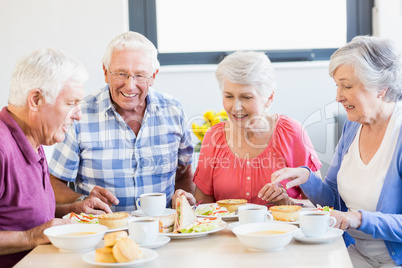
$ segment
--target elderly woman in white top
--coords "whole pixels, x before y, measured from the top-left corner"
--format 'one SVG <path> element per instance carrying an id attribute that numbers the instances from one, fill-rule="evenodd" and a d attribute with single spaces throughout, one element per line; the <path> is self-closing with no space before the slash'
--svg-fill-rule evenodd
<path id="1" fill-rule="evenodd" d="M 288 188 L 299 185 L 308 198 L 315 204 L 332 206 L 337 210 L 330 213 L 337 218 L 337 227 L 343 229 L 354 238 L 355 243 L 348 248 L 354 267 L 394 267 L 402 264 L 402 139 L 401 131 L 402 123 L 402 82 L 401 55 L 395 44 L 391 41 L 375 37 L 362 36 L 357 37 L 333 54 L 330 61 L 329 72 L 337 84 L 336 100 L 346 109 L 348 119 L 345 124 L 332 164 L 324 181 L 319 180 L 308 168 L 303 167 L 291 169 L 287 168 L 275 172 L 271 179 L 277 183 L 285 179 L 290 179 L 286 186 Z"/>

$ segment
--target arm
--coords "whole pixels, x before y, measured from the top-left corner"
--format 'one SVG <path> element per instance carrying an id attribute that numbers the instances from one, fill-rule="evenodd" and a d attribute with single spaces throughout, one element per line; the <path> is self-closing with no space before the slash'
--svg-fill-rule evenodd
<path id="1" fill-rule="evenodd" d="M 207 195 L 201 191 L 198 187 L 196 187 L 195 192 L 195 197 L 197 201 L 198 202 L 203 201 L 201 202 L 205 204 L 208 203 L 213 203 L 215 202 L 215 198 L 211 195 Z"/>
<path id="2" fill-rule="evenodd" d="M 181 189 L 188 192 L 192 194 L 194 194 L 195 190 L 195 185 L 192 179 L 193 176 L 191 168 L 191 164 L 189 165 L 183 166 L 185 165 L 178 164 L 177 171 L 176 169 L 175 185 L 175 189 Z"/>
<path id="3" fill-rule="evenodd" d="M 82 212 L 89 214 L 103 214 L 104 212 L 108 213 L 112 212 L 110 208 L 111 204 L 118 204 L 119 202 L 117 198 L 107 190 L 99 186 L 95 186 L 88 197 L 84 201 L 76 202 L 76 200 L 82 195 L 75 192 L 67 186 L 67 182 L 65 182 L 50 174 L 50 180 L 55 194 L 56 202 L 56 217 L 61 217 L 71 212 L 81 213 Z"/>
<path id="4" fill-rule="evenodd" d="M 75 222 L 67 219 L 54 219 L 50 221 L 29 230 L 25 231 L 0 231 L 0 255 L 6 255 L 23 251 L 29 250 L 35 248 L 37 245 L 46 244 L 50 242 L 47 237 L 43 232 L 46 229 L 55 226 L 65 224 L 70 224 Z"/>
<path id="5" fill-rule="evenodd" d="M 50 174 L 50 179 L 53 189 L 55 195 L 56 203 L 57 204 L 67 204 L 75 202 L 81 195 L 81 194 L 75 192 L 70 188 L 68 187 L 67 182 L 60 179 Z"/>

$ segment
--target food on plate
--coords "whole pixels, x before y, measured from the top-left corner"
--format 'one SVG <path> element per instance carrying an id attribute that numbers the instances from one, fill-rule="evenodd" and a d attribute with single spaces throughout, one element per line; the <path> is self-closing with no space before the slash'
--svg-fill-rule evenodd
<path id="1" fill-rule="evenodd" d="M 299 213 L 301 209 L 301 207 L 300 206 L 292 205 L 283 205 L 279 206 L 273 206 L 269 208 L 274 219 L 275 220 L 288 222 L 292 222 L 297 221 L 299 217 Z"/>
<path id="2" fill-rule="evenodd" d="M 319 205 L 316 206 L 318 207 L 314 210 L 319 211 L 325 211 L 330 212 L 335 209 L 333 207 L 325 206 L 323 207 Z"/>
<path id="3" fill-rule="evenodd" d="M 226 207 L 222 207 L 215 203 L 211 203 L 213 204 L 204 205 L 200 205 L 195 211 L 195 215 L 198 216 L 217 216 L 215 217 L 223 216 L 227 216 L 234 215 L 234 212 L 230 213 Z"/>
<path id="4" fill-rule="evenodd" d="M 96 262 L 107 263 L 117 263 L 117 261 L 114 256 L 113 253 L 113 248 L 111 247 L 103 247 L 105 248 L 100 248 L 96 249 L 95 254 L 95 260 Z"/>
<path id="5" fill-rule="evenodd" d="M 138 244 L 134 242 L 131 238 L 127 237 L 126 237 L 117 241 L 115 245 L 113 247 L 113 254 L 117 262 L 129 262 L 133 261 L 142 257 L 142 252 Z"/>
<path id="6" fill-rule="evenodd" d="M 194 212 L 192 208 L 188 202 L 186 197 L 183 195 L 179 196 L 181 197 L 176 198 L 176 208 L 175 219 L 174 228 L 173 232 L 176 233 L 180 232 L 182 229 L 186 229 L 192 226 L 196 220 L 196 217 Z"/>
<path id="7" fill-rule="evenodd" d="M 114 212 L 116 213 L 103 214 L 98 216 L 99 225 L 100 224 L 107 226 L 110 229 L 114 229 L 121 228 L 127 226 L 127 222 L 129 215 L 129 213 L 125 212 Z"/>
<path id="8" fill-rule="evenodd" d="M 78 214 L 72 212 L 62 217 L 65 219 L 71 219 L 79 223 L 83 223 L 98 224 L 98 216 L 95 215 L 82 213 Z"/>
<path id="9" fill-rule="evenodd" d="M 223 221 L 222 221 L 219 219 L 199 218 L 201 219 L 197 219 L 192 225 L 187 227 L 180 230 L 180 233 L 192 233 L 207 232 L 218 228 Z"/>
<path id="10" fill-rule="evenodd" d="M 140 258 L 143 256 L 142 252 L 138 244 L 133 241 L 130 237 L 128 237 L 126 231 L 125 237 L 122 233 L 124 232 L 116 232 L 114 236 L 109 236 L 109 238 L 106 238 L 109 234 L 105 235 L 105 243 L 105 247 L 96 249 L 95 254 L 95 261 L 103 263 L 113 263 L 120 262 L 118 263 L 130 262 Z M 115 238 L 113 246 L 106 246 L 106 239 L 110 239 Z M 107 243 L 110 244 L 110 242 Z"/>
<path id="11" fill-rule="evenodd" d="M 216 201 L 219 206 L 227 208 L 227 209 L 230 213 L 235 212 L 238 208 L 239 206 L 247 204 L 247 200 L 245 199 L 226 199 L 222 200 Z"/>
<path id="12" fill-rule="evenodd" d="M 162 216 L 152 217 L 159 220 L 159 232 L 162 233 L 166 233 L 173 232 L 174 225 L 175 221 L 175 214 L 169 214 L 171 215 L 166 215 Z"/>
<path id="13" fill-rule="evenodd" d="M 110 247 L 114 246 L 116 242 L 122 238 L 127 237 L 128 235 L 126 231 L 116 231 L 118 232 L 114 232 L 106 234 L 105 233 L 104 240 L 105 247 Z"/>

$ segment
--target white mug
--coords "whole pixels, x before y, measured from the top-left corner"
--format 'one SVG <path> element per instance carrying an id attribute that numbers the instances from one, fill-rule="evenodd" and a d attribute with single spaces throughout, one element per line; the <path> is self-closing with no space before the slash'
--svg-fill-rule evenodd
<path id="1" fill-rule="evenodd" d="M 331 216 L 329 212 L 323 211 L 302 211 L 299 215 L 299 224 L 302 231 L 305 236 L 310 237 L 324 237 L 330 228 L 334 227 L 337 222 L 336 218 Z"/>
<path id="2" fill-rule="evenodd" d="M 268 213 L 267 206 L 247 204 L 249 205 L 244 205 L 239 207 L 238 210 L 238 215 L 240 224 L 252 223 L 259 222 L 266 222 L 267 220 L 267 216 L 272 219 L 272 215 Z"/>
<path id="3" fill-rule="evenodd" d="M 159 232 L 159 220 L 154 218 L 148 217 L 139 217 L 137 218 L 129 219 L 127 224 L 128 226 L 129 235 L 133 241 L 134 241 L 139 244 L 145 244 L 153 242 L 156 238 Z"/>
<path id="4" fill-rule="evenodd" d="M 163 215 L 164 212 L 166 207 L 166 194 L 164 193 L 148 193 L 146 194 L 142 194 L 139 196 L 141 197 L 136 200 L 137 209 L 141 209 L 144 213 L 145 215 L 150 216 L 159 216 Z"/>

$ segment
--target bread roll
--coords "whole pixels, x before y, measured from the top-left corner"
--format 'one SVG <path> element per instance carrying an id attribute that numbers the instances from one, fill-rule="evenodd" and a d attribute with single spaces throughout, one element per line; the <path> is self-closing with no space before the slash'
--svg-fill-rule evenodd
<path id="1" fill-rule="evenodd" d="M 106 234 L 105 233 L 104 240 L 105 247 L 110 247 L 114 246 L 116 242 L 122 238 L 127 237 L 128 235 L 126 231 L 117 231 L 119 232 L 114 232 Z"/>
<path id="2" fill-rule="evenodd" d="M 111 247 L 102 247 L 104 248 L 100 248 L 96 249 L 95 254 L 95 260 L 96 262 L 107 263 L 116 263 L 117 261 L 114 256 L 113 253 L 113 251 Z"/>
<path id="3" fill-rule="evenodd" d="M 116 213 L 112 213 L 100 215 L 98 217 L 99 224 L 107 226 L 109 229 L 113 229 L 122 228 L 127 226 L 127 222 L 129 215 L 129 213 L 125 212 L 114 212 Z"/>
<path id="4" fill-rule="evenodd" d="M 129 262 L 133 261 L 142 257 L 142 252 L 140 249 L 138 244 L 134 242 L 131 238 L 127 237 L 125 237 L 117 241 L 113 247 L 113 254 L 115 258 L 119 263 L 124 262 Z"/>
<path id="5" fill-rule="evenodd" d="M 217 203 L 219 206 L 227 208 L 227 209 L 230 213 L 235 212 L 238 208 L 239 206 L 247 204 L 247 200 L 245 199 L 224 199 L 226 200 L 221 200 L 217 201 Z"/>
<path id="6" fill-rule="evenodd" d="M 292 222 L 297 221 L 299 217 L 299 213 L 301 209 L 301 207 L 300 206 L 290 205 L 283 205 L 279 206 L 273 206 L 269 208 L 274 219 L 275 220 L 281 221 Z"/>

